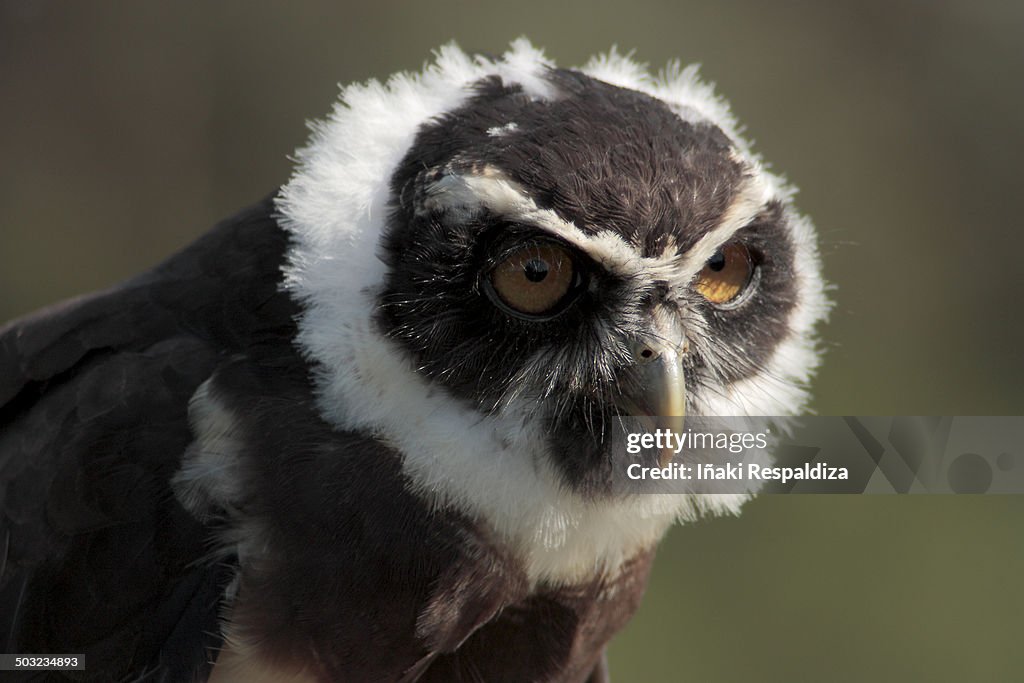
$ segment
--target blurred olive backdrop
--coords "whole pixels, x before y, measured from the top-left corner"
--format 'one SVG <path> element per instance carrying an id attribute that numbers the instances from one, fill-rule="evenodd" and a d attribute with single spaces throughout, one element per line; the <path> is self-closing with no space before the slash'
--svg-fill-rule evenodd
<path id="1" fill-rule="evenodd" d="M 0 321 L 62 298 L 110 284 L 160 260 L 227 215 L 270 192 L 289 177 L 288 154 L 306 138 L 305 121 L 326 114 L 341 84 L 420 67 L 437 45 L 455 38 L 465 49 L 496 52 L 523 33 L 565 66 L 616 44 L 657 68 L 672 57 L 703 63 L 703 75 L 717 83 L 765 157 L 802 189 L 797 204 L 817 221 L 837 306 L 825 331 L 829 352 L 817 383 L 815 409 L 824 414 L 1020 414 L 1024 405 L 1024 223 L 1021 219 L 1024 81 L 1024 4 L 1016 1 L 945 2 L 865 0 L 854 2 L 578 2 L 514 0 L 486 5 L 438 0 L 412 3 L 153 2 L 85 3 L 0 0 Z M 738 518 L 708 520 L 672 531 L 660 554 L 644 606 L 610 651 L 616 681 L 1024 681 L 1024 499 L 1017 497 L 790 497 L 759 498 Z"/>

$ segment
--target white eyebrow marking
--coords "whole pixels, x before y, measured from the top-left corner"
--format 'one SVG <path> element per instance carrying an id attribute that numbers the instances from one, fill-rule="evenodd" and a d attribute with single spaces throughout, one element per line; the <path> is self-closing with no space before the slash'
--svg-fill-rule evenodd
<path id="1" fill-rule="evenodd" d="M 693 278 L 720 247 L 729 241 L 735 233 L 747 225 L 764 209 L 770 194 L 759 174 L 745 175 L 743 181 L 717 225 L 698 240 L 696 244 L 680 257 L 673 280 L 677 284 L 684 284 Z"/>
<path id="2" fill-rule="evenodd" d="M 530 224 L 551 234 L 579 249 L 611 273 L 622 277 L 664 280 L 674 287 L 686 286 L 721 245 L 727 242 L 735 232 L 747 225 L 763 208 L 769 193 L 758 174 L 747 175 L 717 226 L 705 235 L 683 256 L 670 249 L 657 257 L 645 257 L 618 233 L 608 229 L 589 235 L 550 209 L 540 209 L 523 187 L 492 166 L 486 166 L 465 174 L 449 173 L 427 186 L 422 211 L 444 209 L 450 213 L 470 215 L 485 209 L 514 221 Z"/>
<path id="3" fill-rule="evenodd" d="M 628 277 L 638 276 L 649 270 L 652 259 L 644 258 L 618 233 L 608 230 L 592 234 L 585 233 L 571 222 L 563 219 L 552 210 L 540 208 L 519 184 L 509 179 L 494 167 L 486 167 L 470 174 L 448 174 L 427 187 L 424 210 L 443 208 L 450 212 L 462 211 L 469 214 L 485 209 L 514 221 L 530 224 L 559 238 L 582 251 L 612 274 Z"/>

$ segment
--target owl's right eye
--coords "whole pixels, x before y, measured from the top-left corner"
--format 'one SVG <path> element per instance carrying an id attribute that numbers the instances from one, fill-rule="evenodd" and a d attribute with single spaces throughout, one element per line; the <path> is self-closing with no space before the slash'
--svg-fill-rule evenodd
<path id="1" fill-rule="evenodd" d="M 580 290 L 582 275 L 569 251 L 560 245 L 552 243 L 534 243 L 515 249 L 491 269 L 484 281 L 485 289 L 491 298 L 500 308 L 518 317 L 537 320 L 550 318 L 562 312 L 572 301 Z"/>
<path id="2" fill-rule="evenodd" d="M 746 246 L 740 243 L 730 243 L 717 250 L 707 262 L 697 277 L 694 287 L 703 297 L 716 306 L 727 306 L 738 301 L 751 284 L 755 268 L 752 256 Z"/>

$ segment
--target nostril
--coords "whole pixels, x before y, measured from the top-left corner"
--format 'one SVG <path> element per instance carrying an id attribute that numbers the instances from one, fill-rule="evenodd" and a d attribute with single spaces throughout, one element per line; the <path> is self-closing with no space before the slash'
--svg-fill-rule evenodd
<path id="1" fill-rule="evenodd" d="M 655 361 L 660 358 L 663 352 L 658 343 L 655 342 L 650 339 L 641 339 L 633 342 L 628 349 L 630 362 L 641 365 L 645 365 Z"/>

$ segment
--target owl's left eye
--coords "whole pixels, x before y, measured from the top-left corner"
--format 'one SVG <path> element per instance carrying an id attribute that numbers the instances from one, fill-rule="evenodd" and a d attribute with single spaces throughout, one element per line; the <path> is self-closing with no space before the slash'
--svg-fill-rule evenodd
<path id="1" fill-rule="evenodd" d="M 740 243 L 731 243 L 720 248 L 706 263 L 696 279 L 695 288 L 703 297 L 716 306 L 725 307 L 739 302 L 742 296 L 751 286 L 755 270 L 753 258 L 746 246 Z"/>
<path id="2" fill-rule="evenodd" d="M 560 245 L 549 243 L 538 243 L 518 248 L 505 256 L 489 273 L 485 279 L 485 288 L 495 303 L 508 312 L 519 317 L 530 319 L 544 319 L 552 317 L 563 311 L 572 301 L 580 289 L 582 277 L 570 253 Z"/>

